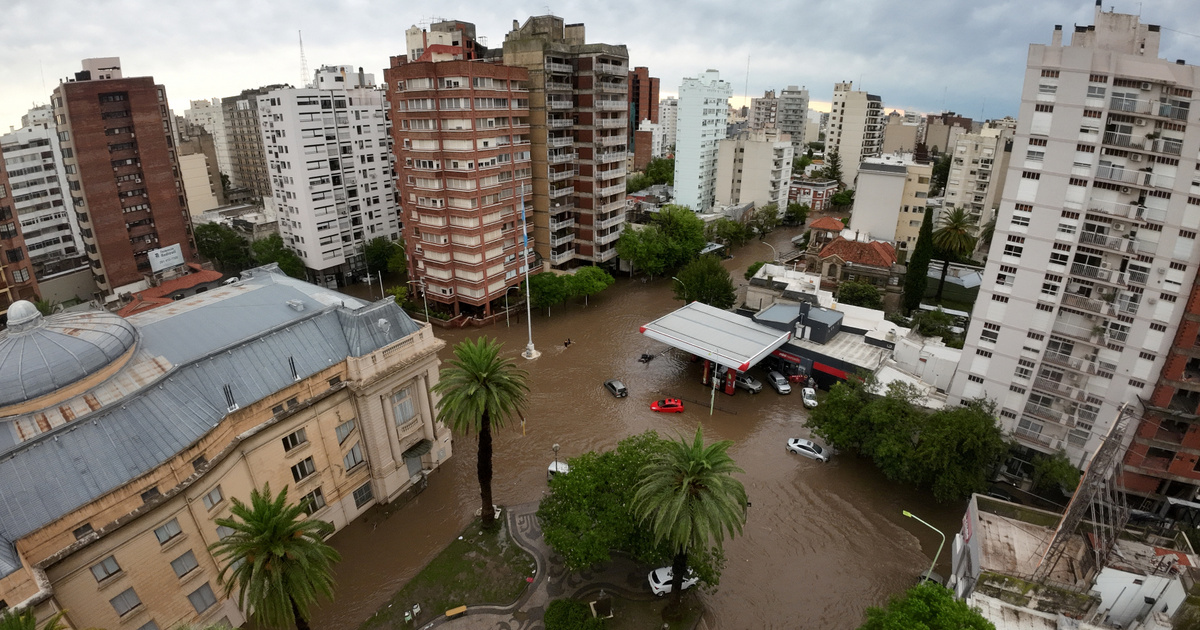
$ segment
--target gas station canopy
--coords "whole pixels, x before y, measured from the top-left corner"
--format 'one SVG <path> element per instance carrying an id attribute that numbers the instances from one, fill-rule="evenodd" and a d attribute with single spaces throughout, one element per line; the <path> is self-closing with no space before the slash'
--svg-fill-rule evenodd
<path id="1" fill-rule="evenodd" d="M 640 332 L 648 337 L 743 373 L 791 339 L 791 331 L 783 331 L 754 322 L 752 319 L 697 302 L 693 302 L 641 327 Z"/>

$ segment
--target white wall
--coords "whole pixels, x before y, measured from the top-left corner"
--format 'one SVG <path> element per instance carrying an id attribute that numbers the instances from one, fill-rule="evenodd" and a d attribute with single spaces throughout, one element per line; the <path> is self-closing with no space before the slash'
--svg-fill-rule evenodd
<path id="1" fill-rule="evenodd" d="M 1094 589 L 1100 593 L 1102 617 L 1109 623 L 1119 624 L 1123 627 L 1130 627 L 1130 622 L 1148 614 L 1152 604 L 1145 604 L 1146 598 L 1156 602 L 1153 606 L 1153 611 L 1164 611 L 1173 614 L 1184 601 L 1186 594 L 1179 579 L 1171 575 L 1165 576 L 1146 576 L 1110 568 L 1104 568 L 1096 580 Z M 1134 583 L 1140 580 L 1141 584 Z"/>
<path id="2" fill-rule="evenodd" d="M 864 233 L 869 233 L 874 239 L 894 242 L 896 238 L 896 230 L 906 178 L 906 172 L 893 173 L 863 170 L 858 173 L 858 186 L 855 192 L 854 210 L 848 228 Z"/>

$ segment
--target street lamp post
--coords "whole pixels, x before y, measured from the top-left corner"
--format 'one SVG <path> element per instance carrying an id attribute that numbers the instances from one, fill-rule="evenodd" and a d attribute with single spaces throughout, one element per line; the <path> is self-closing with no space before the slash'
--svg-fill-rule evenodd
<path id="1" fill-rule="evenodd" d="M 926 575 L 931 578 L 935 566 L 944 545 L 946 539 L 945 534 L 925 521 L 906 510 L 901 511 L 904 516 L 914 519 L 938 533 L 941 537 L 941 542 L 932 562 L 929 571 Z"/>
<path id="2" fill-rule="evenodd" d="M 683 288 L 684 292 L 684 300 L 685 304 L 688 302 L 687 297 L 687 290 L 686 283 L 676 277 L 672 276 L 672 279 L 680 283 Z"/>
<path id="3" fill-rule="evenodd" d="M 424 279 L 423 277 L 418 280 L 409 280 L 408 283 L 420 286 L 424 304 L 425 316 L 426 323 L 429 323 L 429 313 L 426 287 Z"/>
<path id="4" fill-rule="evenodd" d="M 765 245 L 772 249 L 773 254 L 772 263 L 778 261 L 778 254 L 775 248 L 769 243 L 762 241 Z"/>
<path id="5" fill-rule="evenodd" d="M 523 254 L 526 291 L 528 342 L 527 346 L 522 356 L 528 360 L 536 359 L 540 354 L 535 348 L 532 336 L 531 299 L 531 286 L 529 280 L 529 255 L 528 232 L 526 216 L 524 185 L 521 185 L 520 199 L 524 250 Z"/>
<path id="6" fill-rule="evenodd" d="M 557 456 L 561 446 L 557 443 L 555 443 L 551 446 L 555 456 L 555 468 L 554 466 L 555 473 L 559 473 L 558 461 Z"/>

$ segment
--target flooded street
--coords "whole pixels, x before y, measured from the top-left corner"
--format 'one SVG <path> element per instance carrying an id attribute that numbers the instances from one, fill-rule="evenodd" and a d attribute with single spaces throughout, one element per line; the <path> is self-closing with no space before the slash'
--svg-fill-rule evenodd
<path id="1" fill-rule="evenodd" d="M 496 336 L 521 367 L 529 371 L 531 390 L 525 435 L 517 422 L 495 433 L 495 499 L 500 505 L 536 501 L 546 488 L 545 474 L 555 442 L 561 445 L 560 459 L 614 446 L 621 438 L 653 428 L 666 437 L 691 434 L 701 422 L 707 440 L 732 439 L 731 455 L 746 472 L 742 477 L 752 504 L 744 535 L 726 543 L 727 565 L 716 592 L 703 594 L 716 628 L 855 628 L 861 623 L 863 610 L 910 586 L 928 565 L 941 540 L 936 533 L 900 513 L 907 509 L 954 536 L 964 504 L 938 505 L 929 494 L 887 482 L 869 462 L 841 454 L 825 465 L 784 452 L 787 437 L 808 437 L 800 395 L 779 396 L 767 387 L 759 394 L 716 395 L 716 413 L 708 413 L 709 390 L 700 384 L 700 364 L 639 334 L 638 327 L 682 305 L 672 298 L 670 278 L 647 282 L 620 276 L 616 284 L 584 306 L 582 301 L 533 314 L 533 338 L 541 358 L 528 362 L 519 356 L 527 341 L 525 318 L 483 329 L 434 330 L 448 344 L 441 359 L 448 360 L 453 343 L 482 334 Z M 312 626 L 334 630 L 355 629 L 467 525 L 480 501 L 475 474 L 475 437 L 457 436 L 454 457 L 431 476 L 427 491 L 389 517 L 376 509 L 331 539 L 344 558 L 337 568 L 337 600 L 316 612 Z M 738 284 L 744 282 L 741 273 L 752 260 L 771 257 L 766 247 L 755 241 L 726 263 Z M 665 396 L 684 398 L 688 410 L 681 414 L 655 414 L 648 403 Z M 613 399 L 600 385 L 608 378 L 620 378 L 629 388 L 629 398 Z M 781 252 L 792 248 L 786 239 L 796 232 L 779 231 L 770 239 Z M 643 352 L 660 355 L 645 365 L 637 360 Z M 947 574 L 949 543 L 939 563 Z"/>

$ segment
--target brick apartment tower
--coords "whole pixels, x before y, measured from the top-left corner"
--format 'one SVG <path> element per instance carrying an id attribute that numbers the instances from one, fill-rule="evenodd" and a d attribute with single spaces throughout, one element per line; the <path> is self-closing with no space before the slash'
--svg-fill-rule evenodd
<path id="1" fill-rule="evenodd" d="M 652 157 L 652 132 L 648 131 L 638 132 L 643 120 L 649 120 L 656 125 L 659 121 L 659 92 L 660 82 L 659 78 L 649 76 L 648 68 L 638 66 L 629 72 L 629 123 L 628 140 L 631 150 L 635 155 L 635 169 L 644 169 Z"/>
<path id="2" fill-rule="evenodd" d="M 530 86 L 530 116 L 534 179 L 532 205 L 537 254 L 557 268 L 569 266 L 575 261 L 598 264 L 616 259 L 615 243 L 625 221 L 625 185 L 628 132 L 628 54 L 625 45 L 585 44 L 584 24 L 564 24 L 562 17 L 536 16 L 520 25 L 515 21 L 503 44 L 504 64 L 528 69 Z"/>
<path id="3" fill-rule="evenodd" d="M 9 306 L 16 300 L 38 300 L 38 286 L 25 245 L 14 204 L 14 195 L 10 188 L 2 154 L 0 154 L 0 315 L 6 314 Z"/>
<path id="4" fill-rule="evenodd" d="M 152 77 L 122 78 L 119 58 L 84 59 L 82 71 L 56 88 L 52 97 L 58 132 L 72 198 L 84 244 L 98 290 L 106 295 L 145 288 L 139 285 L 151 271 L 148 251 L 180 244 L 185 261 L 198 261 L 170 124 L 170 109 L 164 87 L 155 83 Z"/>
<path id="5" fill-rule="evenodd" d="M 221 99 L 222 116 L 230 162 L 229 176 L 231 185 L 230 202 L 261 205 L 263 197 L 272 197 L 271 178 L 263 143 L 260 115 L 258 111 L 258 98 L 275 90 L 284 89 L 286 85 L 276 84 L 253 89 L 243 90 L 239 95 Z"/>
<path id="6" fill-rule="evenodd" d="M 523 242 L 520 204 L 523 196 L 530 210 L 532 173 L 529 109 L 528 70 L 472 59 L 477 46 L 466 37 L 457 43 L 428 44 L 429 34 L 410 29 L 410 51 L 423 50 L 416 60 L 396 55 L 384 73 L 392 109 L 394 153 L 396 157 L 397 188 L 404 212 L 403 231 L 412 276 L 430 301 L 443 304 L 454 313 L 485 317 L 502 308 L 505 294 L 523 281 Z M 528 226 L 532 229 L 533 217 L 530 211 Z"/>

